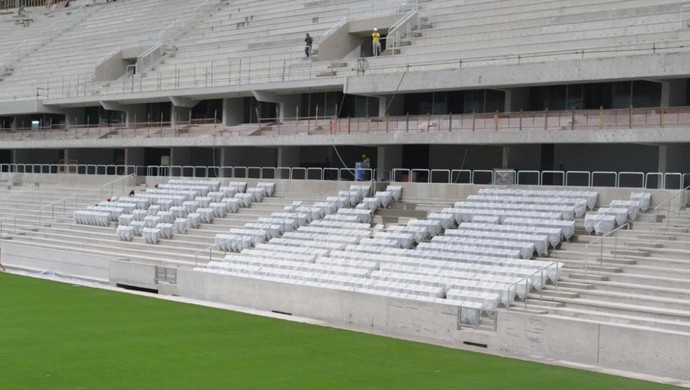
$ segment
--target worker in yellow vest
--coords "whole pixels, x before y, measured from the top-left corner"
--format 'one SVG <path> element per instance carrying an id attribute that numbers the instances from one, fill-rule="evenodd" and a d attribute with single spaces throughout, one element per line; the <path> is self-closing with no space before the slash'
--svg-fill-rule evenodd
<path id="1" fill-rule="evenodd" d="M 372 36 L 372 40 L 373 56 L 378 56 L 381 52 L 380 34 L 377 29 L 376 26 L 373 30 Z"/>

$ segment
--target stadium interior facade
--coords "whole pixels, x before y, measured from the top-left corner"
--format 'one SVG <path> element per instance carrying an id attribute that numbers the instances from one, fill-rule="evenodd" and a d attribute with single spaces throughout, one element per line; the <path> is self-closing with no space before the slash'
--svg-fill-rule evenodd
<path id="1" fill-rule="evenodd" d="M 33 203 L 25 226 L 17 227 L 19 208 L 2 216 L 15 224 L 3 252 L 5 266 L 43 270 L 165 293 L 238 304 L 321 319 L 333 324 L 454 346 L 553 359 L 690 382 L 690 253 L 685 189 L 690 183 L 690 33 L 688 8 L 679 0 L 191 0 L 57 1 L 7 0 L 0 2 L 0 173 L 9 186 L 3 201 L 22 190 L 27 200 L 46 188 L 55 195 Z M 491 191 L 495 188 L 542 192 L 539 197 L 568 197 L 566 190 L 582 192 L 574 207 L 594 197 L 586 209 L 607 208 L 610 202 L 647 200 L 638 210 L 606 231 L 626 241 L 624 250 L 587 233 L 599 230 L 608 217 L 588 226 L 583 210 L 573 212 L 573 232 L 520 259 L 510 266 L 532 270 L 505 292 L 487 288 L 469 292 L 443 281 L 425 281 L 411 290 L 397 289 L 406 279 L 388 263 L 403 248 L 357 251 L 334 238 L 327 247 L 342 257 L 319 260 L 294 250 L 288 262 L 324 263 L 294 272 L 344 272 L 349 277 L 386 278 L 388 296 L 371 287 L 324 288 L 329 282 L 311 276 L 292 286 L 273 273 L 266 279 L 246 277 L 228 268 L 225 252 L 240 252 L 248 239 L 256 255 L 267 261 L 279 256 L 249 239 L 214 236 L 213 228 L 197 238 L 125 250 L 138 229 L 125 229 L 136 217 L 112 220 L 83 210 L 89 205 L 130 191 L 169 189 L 199 190 L 203 193 L 248 194 L 226 205 L 240 216 L 252 200 L 254 213 L 230 229 L 253 223 L 275 211 L 304 212 L 309 222 L 322 212 L 296 209 L 346 191 L 352 199 L 334 201 L 339 209 L 366 203 L 367 217 L 347 211 L 348 234 L 377 246 L 399 239 L 409 219 L 447 221 L 436 214 L 457 216 L 472 196 L 523 196 Z M 259 266 L 244 253 L 232 261 L 245 272 Z M 382 52 L 375 57 L 371 34 L 375 27 L 381 34 Z M 478 215 L 462 223 L 487 222 L 504 216 Z M 227 226 L 217 221 L 201 213 L 201 225 Z M 249 189 L 265 188 L 266 206 Z M 461 280 L 466 270 L 439 268 Z M 435 245 L 426 235 L 410 246 Z M 64 221 L 55 216 L 56 205 L 69 212 Z M 184 230 L 171 222 L 154 233 L 165 235 L 165 228 Z M 305 33 L 314 36 L 312 48 L 305 47 Z M 588 258 L 601 245 L 597 265 Z M 195 215 L 188 207 L 175 217 Z M 363 238 L 355 231 L 368 223 Z M 454 297 L 453 306 L 439 300 Z"/>

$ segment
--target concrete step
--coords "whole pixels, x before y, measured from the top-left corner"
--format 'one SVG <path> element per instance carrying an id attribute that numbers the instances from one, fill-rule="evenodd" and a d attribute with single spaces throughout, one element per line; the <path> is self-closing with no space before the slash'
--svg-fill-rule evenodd
<path id="1" fill-rule="evenodd" d="M 558 281 L 558 287 L 562 287 L 572 289 L 580 289 L 584 290 L 596 288 L 593 284 L 589 283 L 583 283 L 561 279 L 561 280 Z"/>
<path id="2" fill-rule="evenodd" d="M 643 327 L 660 330 L 665 330 L 688 333 L 690 336 L 690 322 L 685 322 L 640 316 L 604 312 L 582 308 L 575 308 L 568 306 L 558 308 L 552 308 L 548 309 L 550 316 L 572 318 L 598 322 L 606 324 L 613 324 L 627 326 Z"/>
<path id="3" fill-rule="evenodd" d="M 570 272 L 567 277 L 574 280 L 581 281 L 604 281 L 609 280 L 608 276 L 604 275 L 601 275 L 593 273 L 586 273 Z"/>
<path id="4" fill-rule="evenodd" d="M 660 319 L 672 321 L 674 320 L 690 322 L 690 311 L 661 308 L 650 306 L 645 306 L 641 304 L 630 304 L 615 302 L 611 302 L 595 299 L 589 299 L 579 298 L 575 299 L 561 298 L 559 302 L 570 308 L 598 311 L 598 312 L 628 315 L 656 319 Z"/>
<path id="5" fill-rule="evenodd" d="M 627 256 L 646 257 L 650 256 L 650 252 L 642 250 L 624 249 L 614 249 L 609 252 L 613 255 L 622 256 Z"/>
<path id="6" fill-rule="evenodd" d="M 523 301 L 528 307 L 532 305 L 551 308 L 563 307 L 564 303 L 560 301 L 557 301 L 547 297 L 543 298 L 538 298 L 540 297 L 533 298 L 531 294 Z"/>

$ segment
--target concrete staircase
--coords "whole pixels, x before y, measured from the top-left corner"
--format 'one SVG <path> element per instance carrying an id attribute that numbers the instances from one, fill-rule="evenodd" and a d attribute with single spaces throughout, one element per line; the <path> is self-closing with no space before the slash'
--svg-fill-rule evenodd
<path id="1" fill-rule="evenodd" d="M 690 230 L 690 212 L 684 211 L 674 219 L 665 221 L 652 214 L 641 214 L 630 230 L 622 230 L 615 233 L 615 237 L 605 239 L 602 246 L 600 242 L 592 243 L 596 238 L 580 231 L 572 240 L 550 254 L 549 259 L 563 263 L 562 279 L 557 286 L 549 286 L 541 293 L 530 293 L 525 303 L 528 308 L 545 310 L 550 316 L 570 317 L 598 322 L 612 323 L 690 333 Z"/>

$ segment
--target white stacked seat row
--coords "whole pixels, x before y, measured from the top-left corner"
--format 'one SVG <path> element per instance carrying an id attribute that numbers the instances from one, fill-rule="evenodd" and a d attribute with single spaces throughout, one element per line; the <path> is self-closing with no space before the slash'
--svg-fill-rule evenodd
<path id="1" fill-rule="evenodd" d="M 108 226 L 110 222 L 111 218 L 110 219 L 111 214 L 110 212 L 102 211 L 80 210 L 74 212 L 73 217 L 75 223 L 80 224 L 100 226 Z"/>
<path id="2" fill-rule="evenodd" d="M 249 200 L 250 198 L 252 202 L 260 202 L 262 201 L 264 196 L 265 196 L 265 188 L 260 188 L 252 187 L 247 189 L 245 195 L 249 196 Z"/>
<path id="3" fill-rule="evenodd" d="M 133 229 L 133 234 L 136 236 L 142 236 L 145 225 L 143 221 L 132 221 L 129 226 Z"/>
<path id="4" fill-rule="evenodd" d="M 188 227 L 189 226 L 193 228 L 197 228 L 200 225 L 201 221 L 201 215 L 198 213 L 189 213 L 187 216 Z"/>
<path id="5" fill-rule="evenodd" d="M 440 220 L 424 220 L 410 219 L 407 224 L 408 227 L 423 227 L 427 229 L 429 235 L 434 236 L 438 235 L 442 233 L 444 229 Z"/>
<path id="6" fill-rule="evenodd" d="M 157 187 L 159 189 L 179 191 L 189 191 L 194 193 L 194 196 L 206 196 L 211 190 L 209 186 L 194 185 L 190 185 L 176 184 L 166 183 L 168 184 L 162 184 Z"/>
<path id="7" fill-rule="evenodd" d="M 314 261 L 317 255 L 318 256 L 326 255 L 332 250 L 330 249 L 309 247 L 299 247 L 273 244 L 270 242 L 257 245 L 254 250 L 270 252 L 271 253 L 288 253 L 314 256 Z"/>
<path id="8" fill-rule="evenodd" d="M 407 250 L 399 254 L 368 253 L 364 256 L 356 251 L 331 251 L 328 256 L 332 258 L 349 259 L 363 259 L 379 263 L 381 265 L 388 263 L 394 266 L 401 265 L 435 268 L 442 270 L 456 270 L 477 269 L 476 266 L 498 267 L 518 270 L 525 275 L 530 275 L 536 272 L 544 272 L 547 278 L 554 283 L 559 281 L 561 264 L 547 261 L 515 259 L 489 256 L 485 255 L 457 254 L 445 252 L 437 258 L 428 255 L 434 253 L 417 250 L 411 251 Z"/>
<path id="9" fill-rule="evenodd" d="M 613 231 L 615 227 L 616 223 L 616 217 L 613 215 L 602 214 L 596 213 L 586 213 L 584 220 L 584 227 L 587 232 L 591 234 L 593 232 L 598 235 L 602 235 L 607 234 Z"/>
<path id="10" fill-rule="evenodd" d="M 367 230 L 355 229 L 345 229 L 316 226 L 312 225 L 301 226 L 297 231 L 306 233 L 326 235 L 333 235 L 342 236 L 357 237 L 358 239 L 365 238 L 370 238 L 371 233 Z"/>
<path id="11" fill-rule="evenodd" d="M 174 216 L 172 212 L 173 211 L 161 211 L 155 216 L 159 218 L 160 218 L 160 222 L 163 223 L 171 223 L 173 222 L 175 217 Z"/>
<path id="12" fill-rule="evenodd" d="M 87 211 L 108 213 L 110 221 L 118 221 L 119 216 L 123 214 L 124 210 L 120 207 L 108 206 L 87 206 Z"/>
<path id="13" fill-rule="evenodd" d="M 176 218 L 173 223 L 175 233 L 180 234 L 186 234 L 188 230 L 188 226 L 189 226 L 187 218 Z"/>
<path id="14" fill-rule="evenodd" d="M 361 222 L 359 217 L 355 215 L 332 214 L 329 214 L 324 217 L 325 222 L 326 221 L 330 221 L 349 222 L 354 222 L 356 223 Z"/>
<path id="15" fill-rule="evenodd" d="M 257 219 L 257 222 L 263 224 L 276 225 L 280 225 L 283 233 L 297 229 L 299 225 L 296 218 L 272 217 L 261 217 Z"/>
<path id="16" fill-rule="evenodd" d="M 328 264 L 293 261 L 282 259 L 276 259 L 268 258 L 260 259 L 256 257 L 239 255 L 234 255 L 226 256 L 221 264 L 216 264 L 216 266 L 233 265 L 239 264 L 244 265 L 275 268 L 294 271 L 300 271 L 315 272 L 323 274 L 332 274 L 346 276 L 362 277 L 363 278 L 369 277 L 370 270 L 362 268 L 348 267 Z"/>
<path id="17" fill-rule="evenodd" d="M 386 238 L 378 238 L 362 238 L 359 243 L 359 246 L 364 247 L 370 248 L 371 251 L 386 251 L 390 249 L 401 249 L 403 248 L 402 244 L 399 240 Z"/>
<path id="18" fill-rule="evenodd" d="M 482 254 L 496 257 L 517 258 L 522 258 L 521 255 L 522 251 L 519 249 L 509 249 L 497 247 L 488 247 L 484 245 L 463 245 L 445 242 L 423 242 L 418 244 L 417 248 L 452 252 L 457 253 L 478 254 Z"/>
<path id="19" fill-rule="evenodd" d="M 456 226 L 457 223 L 455 214 L 451 213 L 440 213 L 434 212 L 428 214 L 427 219 L 433 221 L 438 221 L 443 229 L 448 229 Z"/>
<path id="20" fill-rule="evenodd" d="M 393 200 L 393 195 L 391 192 L 385 191 L 376 191 L 373 198 L 377 198 L 379 202 L 380 207 L 385 208 L 387 208 Z"/>
<path id="21" fill-rule="evenodd" d="M 453 300 L 475 302 L 481 305 L 482 310 L 495 310 L 495 308 L 498 304 L 500 300 L 500 293 L 485 292 L 463 289 L 454 289 L 447 290 L 446 295 L 446 299 Z M 478 319 L 468 318 L 460 320 L 468 323 L 478 325 Z"/>
<path id="22" fill-rule="evenodd" d="M 252 198 L 252 194 L 242 193 L 237 193 L 233 198 L 238 199 L 240 207 L 246 208 L 250 207 L 252 202 L 253 202 Z"/>
<path id="23" fill-rule="evenodd" d="M 472 217 L 471 222 L 483 223 L 492 224 L 500 224 L 500 217 L 496 216 L 494 216 L 476 215 Z"/>
<path id="24" fill-rule="evenodd" d="M 407 284 L 360 277 L 339 275 L 305 271 L 295 271 L 276 268 L 235 264 L 219 263 L 213 262 L 213 267 L 222 264 L 224 269 L 196 269 L 198 270 L 215 272 L 224 274 L 291 283 L 311 285 L 317 287 L 323 287 L 381 295 L 388 295 L 384 293 L 405 294 L 402 298 L 411 299 L 418 296 L 423 297 L 433 297 L 440 298 L 444 296 L 443 288 L 411 284 Z"/>
<path id="25" fill-rule="evenodd" d="M 368 232 L 371 227 L 370 224 L 364 223 L 353 222 L 343 221 L 336 221 L 321 220 L 312 222 L 309 226 L 312 227 L 337 228 L 338 229 L 348 229 L 365 230 Z"/>
<path id="26" fill-rule="evenodd" d="M 98 207 L 114 207 L 121 208 L 125 214 L 130 214 L 135 208 L 136 210 L 136 205 L 132 203 L 116 201 L 103 201 L 98 203 Z"/>
<path id="27" fill-rule="evenodd" d="M 436 276 L 426 276 L 395 272 L 391 271 L 374 271 L 371 275 L 372 279 L 399 283 L 424 285 L 443 289 L 447 297 L 447 291 L 451 290 L 450 286 L 458 286 L 453 289 L 462 288 L 464 281 L 450 277 Z M 503 295 L 503 302 L 509 305 L 514 300 L 514 296 L 510 298 L 510 286 L 506 284 L 504 293 L 500 294 L 497 292 L 483 292 L 471 290 L 464 290 L 474 292 L 475 301 L 481 304 L 484 310 L 495 310 Z M 468 296 L 473 294 L 467 294 Z"/>
<path id="28" fill-rule="evenodd" d="M 350 197 L 348 196 L 330 196 L 326 198 L 325 202 L 330 204 L 332 209 L 334 206 L 336 210 L 353 206 L 353 205 L 350 201 Z"/>
<path id="29" fill-rule="evenodd" d="M 523 197 L 507 196 L 485 195 L 480 194 L 478 195 L 469 195 L 465 202 L 456 202 L 455 205 L 460 204 L 474 203 L 487 204 L 529 205 L 540 206 L 558 206 L 572 208 L 576 217 L 581 218 L 585 213 L 587 209 L 587 200 L 584 198 L 564 198 L 542 197 Z M 545 209 L 544 211 L 554 211 Z"/>
<path id="30" fill-rule="evenodd" d="M 360 242 L 360 238 L 351 236 L 333 235 L 303 232 L 299 230 L 292 232 L 288 232 L 283 235 L 284 238 L 290 239 L 311 241 L 318 242 L 328 242 L 348 244 L 356 244 Z"/>
<path id="31" fill-rule="evenodd" d="M 270 241 L 270 243 L 278 245 L 293 246 L 309 247 L 325 249 L 332 250 L 342 250 L 348 245 L 344 243 L 327 242 L 317 241 L 311 241 L 299 240 L 283 238 L 276 238 Z"/>
<path id="32" fill-rule="evenodd" d="M 247 191 L 248 186 L 247 182 L 243 182 L 233 181 L 234 182 L 229 182 L 225 185 L 228 187 L 235 187 L 242 193 Z M 216 187 L 215 187 L 214 191 L 217 191 L 220 186 Z"/>
<path id="33" fill-rule="evenodd" d="M 279 259 L 296 262 L 305 262 L 312 263 L 316 261 L 317 255 L 313 253 L 294 253 L 270 250 L 258 249 L 261 246 L 257 246 L 257 248 L 248 248 L 241 251 L 240 254 L 247 257 L 252 257 L 263 260 L 266 259 Z"/>
<path id="34" fill-rule="evenodd" d="M 547 228 L 511 225 L 504 225 L 489 223 L 465 222 L 460 225 L 458 229 L 467 230 L 473 230 L 489 232 L 512 233 L 534 235 L 545 235 L 550 245 L 555 248 L 560 243 L 563 238 L 563 233 L 561 228 Z"/>
<path id="35" fill-rule="evenodd" d="M 294 209 L 294 212 L 298 214 L 306 214 L 309 221 L 313 221 L 314 220 L 321 219 L 325 216 L 327 211 L 325 207 L 313 206 L 311 207 L 301 206 Z"/>
<path id="36" fill-rule="evenodd" d="M 374 211 L 378 208 L 381 207 L 379 199 L 374 197 L 367 197 L 363 198 L 361 203 L 357 205 L 357 208 L 369 210 L 373 212 Z"/>
<path id="37" fill-rule="evenodd" d="M 509 269 L 506 267 L 500 267 L 479 265 L 473 267 L 450 269 L 441 269 L 429 267 L 422 265 L 394 265 L 390 264 L 380 264 L 380 270 L 390 272 L 394 272 L 400 275 L 410 274 L 421 280 L 425 280 L 433 277 L 437 277 L 456 279 L 453 284 L 447 283 L 444 285 L 446 290 L 450 288 L 459 286 L 457 280 L 468 281 L 485 281 L 495 283 L 504 283 L 510 285 L 519 285 L 512 291 L 519 292 L 519 297 L 524 298 L 525 294 L 533 288 L 541 290 L 546 282 L 546 275 L 519 269 Z"/>
<path id="38" fill-rule="evenodd" d="M 228 204 L 223 202 L 211 202 L 208 207 L 209 208 L 213 210 L 214 217 L 217 218 L 221 218 L 225 217 L 228 212 Z"/>
<path id="39" fill-rule="evenodd" d="M 524 281 L 525 278 L 529 279 L 525 285 L 528 292 L 532 287 L 540 291 L 544 286 L 549 278 L 544 269 L 524 268 L 505 266 L 467 263 L 455 263 L 453 267 L 446 267 L 444 268 L 434 267 L 424 262 L 420 262 L 416 264 L 380 263 L 380 269 L 382 270 L 425 275 L 444 276 L 462 279 L 496 281 L 495 276 L 513 278 L 511 284 L 517 283 L 517 281 Z"/>
<path id="40" fill-rule="evenodd" d="M 387 192 L 391 193 L 392 196 L 394 201 L 399 201 L 401 197 L 402 193 L 402 186 L 387 185 L 386 190 Z"/>
<path id="41" fill-rule="evenodd" d="M 370 195 L 371 191 L 371 186 L 362 184 L 363 185 L 351 185 L 350 187 L 350 191 L 358 191 L 361 195 L 362 199 Z"/>
<path id="42" fill-rule="evenodd" d="M 143 210 L 147 209 L 150 205 L 150 200 L 147 198 L 133 196 L 131 197 L 124 197 L 114 198 L 117 202 L 133 204 L 135 207 L 135 209 Z"/>
<path id="43" fill-rule="evenodd" d="M 182 179 L 172 179 L 167 182 L 168 185 L 198 186 L 208 188 L 209 191 L 217 191 L 220 187 L 221 183 L 217 181 L 202 180 Z"/>
<path id="44" fill-rule="evenodd" d="M 154 244 L 158 244 L 160 240 L 160 230 L 157 228 L 153 228 L 145 227 L 142 231 L 142 236 L 144 239 L 146 243 Z"/>
<path id="45" fill-rule="evenodd" d="M 479 190 L 479 194 L 491 195 L 510 196 L 533 197 L 545 197 L 568 198 L 584 198 L 587 202 L 587 208 L 591 210 L 595 207 L 597 203 L 598 193 L 589 191 L 553 191 L 549 190 L 545 191 L 531 190 L 505 189 L 484 188 Z"/>
<path id="46" fill-rule="evenodd" d="M 288 220 L 294 220 L 298 226 L 303 226 L 311 222 L 308 218 L 308 215 L 303 213 L 297 213 L 279 212 L 275 212 L 271 214 L 271 218 L 274 218 Z"/>
<path id="47" fill-rule="evenodd" d="M 143 221 L 146 216 L 149 215 L 149 210 L 147 209 L 143 210 L 137 209 L 131 213 L 132 216 L 135 221 Z"/>
<path id="48" fill-rule="evenodd" d="M 134 216 L 130 214 L 123 214 L 118 217 L 118 226 L 129 226 L 134 219 Z"/>
<path id="49" fill-rule="evenodd" d="M 388 228 L 388 232 L 395 233 L 407 234 L 411 235 L 416 243 L 422 242 L 430 238 L 429 228 L 424 226 L 417 226 L 395 225 L 389 225 Z"/>
<path id="50" fill-rule="evenodd" d="M 639 202 L 639 207 L 641 211 L 646 211 L 649 209 L 651 202 L 651 193 L 636 192 L 632 192 L 634 193 L 631 193 L 630 200 L 631 200 Z"/>
<path id="51" fill-rule="evenodd" d="M 360 202 L 364 197 L 361 191 L 357 190 L 346 190 L 344 191 L 339 191 L 338 194 L 338 198 L 342 197 L 346 197 L 348 200 L 349 206 L 345 206 L 348 207 L 352 206 L 353 207 Z"/>
<path id="52" fill-rule="evenodd" d="M 614 217 L 617 225 L 622 225 L 627 222 L 628 218 L 628 212 L 627 208 L 618 208 L 606 207 L 604 208 L 600 208 L 597 210 L 597 214 L 609 215 Z"/>
<path id="53" fill-rule="evenodd" d="M 574 235 L 575 229 L 575 221 L 564 221 L 555 219 L 541 218 L 510 217 L 507 217 L 501 222 L 505 225 L 509 225 L 531 227 L 556 228 L 561 229 L 564 239 L 569 240 Z"/>
<path id="54" fill-rule="evenodd" d="M 201 222 L 204 223 L 212 223 L 214 219 L 215 210 L 210 208 L 198 208 L 195 214 L 198 214 Z"/>
<path id="55" fill-rule="evenodd" d="M 210 197 L 206 196 L 196 196 L 193 200 L 197 203 L 199 208 L 208 208 L 212 200 Z M 184 206 L 184 201 L 183 204 Z"/>
<path id="56" fill-rule="evenodd" d="M 324 213 L 325 215 L 332 214 L 336 213 L 338 209 L 337 203 L 329 202 L 325 201 L 327 202 L 315 202 L 312 207 L 318 207 L 324 209 Z"/>
<path id="57" fill-rule="evenodd" d="M 278 224 L 274 224 L 255 222 L 257 223 L 246 223 L 244 226 L 245 228 L 250 229 L 261 230 L 265 232 L 268 240 L 273 238 L 280 237 L 284 232 L 283 225 Z"/>
<path id="58" fill-rule="evenodd" d="M 494 240 L 483 238 L 478 238 L 462 236 L 437 236 L 432 238 L 431 243 L 439 243 L 463 247 L 468 246 L 472 246 L 507 249 L 511 250 L 514 249 L 519 251 L 519 258 L 528 259 L 532 257 L 535 251 L 535 245 L 530 242 L 511 241 L 503 240 Z"/>
<path id="59" fill-rule="evenodd" d="M 400 247 L 408 249 L 412 248 L 416 242 L 414 234 L 401 232 L 385 231 L 375 231 L 373 238 L 378 239 L 387 239 L 397 241 Z"/>
<path id="60" fill-rule="evenodd" d="M 254 241 L 253 237 L 248 235 L 234 234 L 216 234 L 215 239 L 215 245 L 217 248 L 226 252 L 239 252 L 245 249 L 250 248 L 254 245 Z"/>
<path id="61" fill-rule="evenodd" d="M 363 223 L 371 223 L 371 218 L 372 214 L 371 210 L 365 209 L 352 209 L 342 208 L 338 210 L 336 215 L 347 216 L 356 216 L 356 222 Z"/>
<path id="62" fill-rule="evenodd" d="M 171 239 L 173 236 L 174 228 L 174 224 L 172 223 L 160 223 L 155 227 L 159 230 L 160 234 L 160 237 L 166 239 Z"/>
<path id="63" fill-rule="evenodd" d="M 470 202 L 456 202 L 453 208 L 443 209 L 442 212 L 452 213 L 452 210 L 464 209 L 495 210 L 502 212 L 528 212 L 551 213 L 560 214 L 558 218 L 554 219 L 573 220 L 575 217 L 574 207 L 570 206 L 539 205 L 529 204 L 496 203 Z"/>
<path id="64" fill-rule="evenodd" d="M 639 201 L 631 200 L 625 201 L 627 200 L 612 200 L 609 205 L 610 208 L 618 208 L 627 210 L 628 217 L 632 220 L 637 219 L 641 208 Z"/>
<path id="65" fill-rule="evenodd" d="M 176 189 L 152 188 L 148 188 L 144 194 L 138 195 L 141 196 L 147 197 L 151 196 L 155 197 L 159 197 L 163 199 L 168 196 L 182 197 L 183 201 L 194 200 L 197 196 L 202 196 L 200 192 L 196 191 Z"/>
<path id="66" fill-rule="evenodd" d="M 147 198 L 152 205 L 158 205 L 162 207 L 160 208 L 166 210 L 173 206 L 181 206 L 184 201 L 188 200 L 185 195 L 178 195 L 156 194 L 150 193 L 146 193 L 138 195 L 136 197 Z"/>
<path id="67" fill-rule="evenodd" d="M 275 183 L 265 182 L 258 182 L 256 186 L 257 188 L 261 188 L 263 189 L 265 194 L 269 197 L 273 196 L 273 195 L 275 191 Z"/>
<path id="68" fill-rule="evenodd" d="M 156 227 L 157 224 L 161 223 L 161 218 L 158 216 L 149 216 L 151 215 L 144 217 L 144 226 L 148 228 L 152 228 Z"/>
<path id="69" fill-rule="evenodd" d="M 226 208 L 229 213 L 237 213 L 240 207 L 240 200 L 236 198 L 232 197 L 229 198 L 224 198 L 223 197 L 222 202 L 226 203 Z"/>
<path id="70" fill-rule="evenodd" d="M 379 269 L 379 265 L 377 262 L 368 260 L 352 259 L 337 258 L 325 256 L 320 256 L 316 259 L 316 263 L 336 265 L 346 267 L 350 267 L 366 269 L 372 271 Z"/>
<path id="71" fill-rule="evenodd" d="M 131 226 L 126 226 L 122 225 L 117 227 L 116 231 L 116 235 L 119 240 L 124 241 L 131 241 L 135 235 L 134 232 L 134 228 Z"/>
<path id="72" fill-rule="evenodd" d="M 533 244 L 535 249 L 540 256 L 547 256 L 549 243 L 548 236 L 544 235 L 509 233 L 505 233 L 493 231 L 465 230 L 462 225 L 457 229 L 449 229 L 445 231 L 445 236 L 456 237 L 470 237 L 494 240 L 498 240 L 499 239 L 511 242 L 527 242 Z"/>

